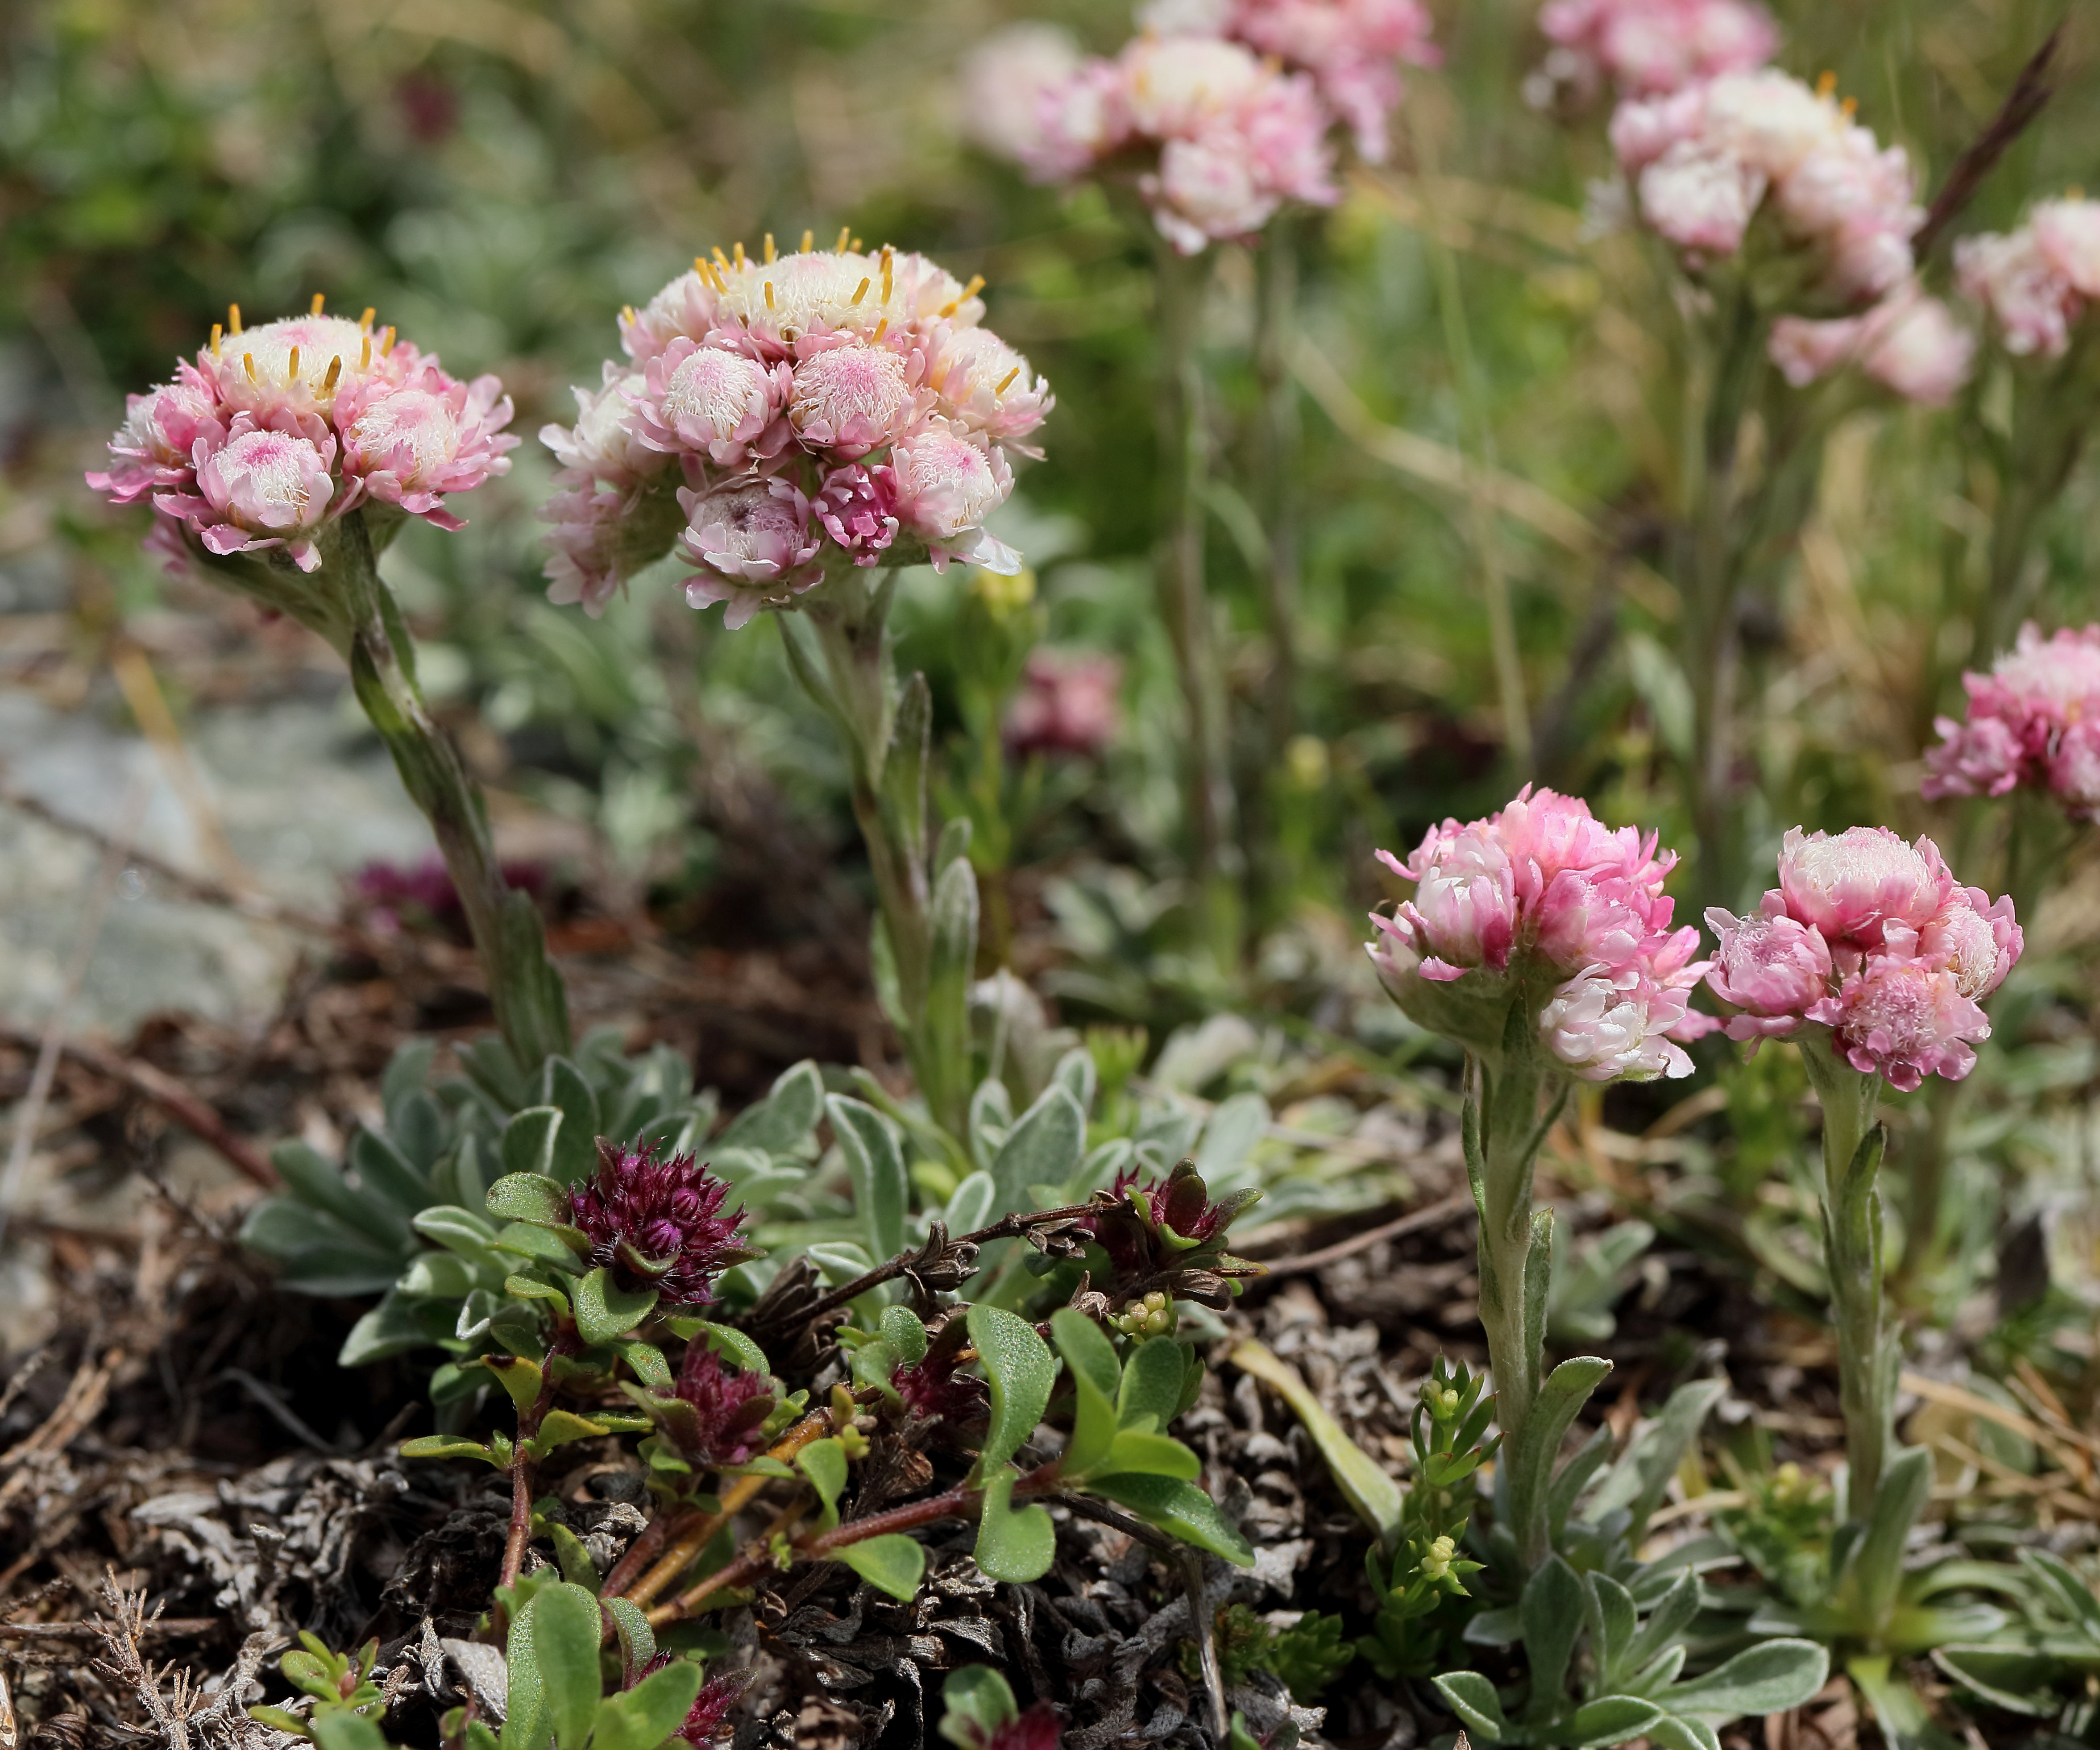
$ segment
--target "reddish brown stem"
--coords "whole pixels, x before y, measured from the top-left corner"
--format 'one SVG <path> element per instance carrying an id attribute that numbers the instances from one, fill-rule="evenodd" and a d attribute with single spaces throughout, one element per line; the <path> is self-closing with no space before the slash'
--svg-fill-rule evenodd
<path id="1" fill-rule="evenodd" d="M 1080 1204 L 1044 1210 L 1011 1214 L 985 1228 L 950 1241 L 951 1247 L 980 1245 L 1000 1239 L 1018 1237 L 1030 1228 L 1074 1219 L 1089 1213 L 1092 1204 Z M 916 1250 L 902 1253 L 824 1295 L 804 1313 L 805 1320 L 814 1320 L 877 1286 L 903 1275 L 920 1257 Z"/>
<path id="2" fill-rule="evenodd" d="M 967 1485 L 794 1541 L 790 1550 L 794 1559 L 822 1560 L 839 1549 L 878 1536 L 917 1529 L 946 1519 L 967 1517 L 982 1502 L 982 1489 Z M 659 1628 L 691 1614 L 708 1596 L 725 1589 L 740 1589 L 775 1564 L 768 1533 L 754 1541 L 738 1557 L 673 1601 L 647 1613 L 651 1625 Z M 1016 1498 L 1050 1492 L 1057 1487 L 1059 1461 L 1054 1461 L 1020 1478 L 1012 1489 Z"/>

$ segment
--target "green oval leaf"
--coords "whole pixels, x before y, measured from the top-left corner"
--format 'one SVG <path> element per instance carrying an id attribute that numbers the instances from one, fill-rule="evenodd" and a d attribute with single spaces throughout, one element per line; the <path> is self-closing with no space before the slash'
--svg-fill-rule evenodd
<path id="1" fill-rule="evenodd" d="M 655 1289 L 626 1290 L 612 1281 L 608 1271 L 601 1267 L 588 1272 L 577 1283 L 572 1299 L 577 1329 L 589 1345 L 608 1344 L 633 1331 L 652 1310 L 659 1296 Z"/>
<path id="2" fill-rule="evenodd" d="M 1004 1467 L 986 1482 L 982 1498 L 979 1529 L 974 1554 L 979 1568 L 991 1579 L 1023 1584 L 1037 1580 L 1048 1571 L 1055 1558 L 1055 1527 L 1045 1507 L 1035 1503 L 1014 1510 L 1010 1500 L 1019 1473 L 1010 1466 Z"/>
<path id="3" fill-rule="evenodd" d="M 589 1737 L 599 1704 L 601 1684 L 598 1653 L 602 1619 L 598 1600 L 580 1587 L 564 1583 L 549 1586 L 536 1596 L 531 1607 L 531 1645 L 542 1690 L 547 1721 L 558 1750 L 582 1750 Z"/>
<path id="4" fill-rule="evenodd" d="M 872 1587 L 907 1603 L 915 1597 L 924 1576 L 925 1556 L 923 1546 L 907 1535 L 891 1532 L 831 1550 L 833 1558 L 848 1565 Z"/>
<path id="5" fill-rule="evenodd" d="M 491 1186 L 484 1201 L 488 1214 L 505 1221 L 519 1221 L 538 1225 L 565 1224 L 570 1214 L 567 1197 L 561 1187 L 538 1171 L 527 1170 L 510 1172 Z M 511 1130 L 515 1131 L 527 1114 L 520 1114 L 520 1119 L 513 1121 Z M 558 1123 L 559 1113 L 551 1115 Z"/>
<path id="6" fill-rule="evenodd" d="M 990 1385 L 990 1414 L 981 1461 L 981 1474 L 986 1475 L 1012 1457 L 1039 1424 L 1057 1377 L 1057 1362 L 1030 1325 L 1011 1312 L 981 1303 L 971 1306 L 967 1316 L 968 1335 L 977 1350 Z"/>

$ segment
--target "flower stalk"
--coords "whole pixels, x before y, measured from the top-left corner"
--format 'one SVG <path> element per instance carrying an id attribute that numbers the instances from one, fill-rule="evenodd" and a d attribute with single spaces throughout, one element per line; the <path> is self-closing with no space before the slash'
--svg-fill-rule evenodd
<path id="1" fill-rule="evenodd" d="M 1209 893 L 1221 878 L 1233 812 L 1224 737 L 1224 699 L 1206 582 L 1205 527 L 1209 462 L 1204 381 L 1199 350 L 1202 312 L 1211 274 L 1211 253 L 1185 256 L 1161 238 L 1155 247 L 1155 290 L 1160 348 L 1157 405 L 1162 540 L 1156 584 L 1183 697 L 1186 739 L 1184 752 L 1185 826 L 1191 867 L 1199 884 Z"/>
<path id="2" fill-rule="evenodd" d="M 517 1061 L 529 1075 L 545 1059 L 567 1051 L 571 1041 L 563 986 L 547 952 L 541 920 L 530 895 L 506 884 L 496 854 L 481 789 L 467 770 L 457 744 L 430 716 L 414 673 L 412 646 L 393 595 L 381 579 L 363 517 L 355 512 L 345 520 L 333 568 L 349 634 L 348 658 L 355 696 L 390 754 L 406 791 L 429 821 L 462 906 L 484 972 L 498 1026 Z"/>
<path id="3" fill-rule="evenodd" d="M 784 646 L 798 681 L 831 719 L 848 756 L 854 813 L 870 857 L 878 898 L 877 981 L 929 1113 L 951 1137 L 965 1135 L 969 1086 L 968 992 L 974 971 L 979 909 L 975 875 L 967 855 L 968 824 L 958 821 L 933 840 L 926 791 L 931 699 L 923 675 L 899 685 L 889 621 L 897 573 L 885 568 L 871 584 L 858 569 L 840 566 L 791 615 L 778 616 Z"/>
<path id="4" fill-rule="evenodd" d="M 1830 1029 L 1809 1026 L 1798 1036 L 1802 1056 L 1822 1109 L 1825 1254 L 1839 1359 L 1841 1406 L 1846 1428 L 1850 1518 L 1870 1521 L 1891 1444 L 1893 1406 L 1900 1360 L 1899 1347 L 1888 1321 L 1883 1293 L 1882 1205 L 1877 1181 L 1888 1134 L 1874 1119 L 1882 1078 L 1876 1073 L 1855 1069 L 1834 1048 Z"/>

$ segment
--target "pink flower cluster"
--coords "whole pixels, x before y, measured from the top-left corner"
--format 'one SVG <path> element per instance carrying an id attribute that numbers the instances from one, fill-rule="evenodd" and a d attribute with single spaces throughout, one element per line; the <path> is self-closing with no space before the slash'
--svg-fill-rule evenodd
<path id="1" fill-rule="evenodd" d="M 1779 33 L 1768 11 L 1752 0 L 1549 0 L 1538 14 L 1539 29 L 1552 46 L 1528 93 L 1542 107 L 1563 90 L 1585 102 L 1608 86 L 1625 96 L 1650 97 L 1673 93 L 1696 82 L 1762 67 L 1778 47 Z"/>
<path id="2" fill-rule="evenodd" d="M 321 564 L 318 539 L 328 524 L 363 504 L 380 506 L 452 530 L 463 525 L 445 506 L 445 495 L 468 491 L 510 469 L 511 403 L 492 375 L 461 383 L 390 329 L 375 334 L 369 311 L 360 322 L 325 315 L 318 296 L 310 315 L 244 329 L 237 306 L 194 362 L 179 362 L 174 381 L 128 399 L 126 420 L 109 440 L 110 468 L 86 475 L 88 484 L 125 505 L 150 497 L 157 519 L 148 544 L 179 560 L 192 538 L 216 557 L 281 548 L 303 571 Z"/>
<path id="3" fill-rule="evenodd" d="M 1440 57 L 1432 40 L 1433 20 L 1422 0 L 1151 0 L 1138 11 L 1140 25 L 1167 37 L 1209 36 L 1239 42 L 1291 73 L 1308 75 L 1328 112 L 1348 130 L 1359 155 L 1373 164 L 1384 161 L 1389 148 L 1387 120 L 1402 99 L 1401 65 L 1436 65 Z"/>
<path id="4" fill-rule="evenodd" d="M 1016 158 L 1039 181 L 1065 181 L 1098 170 L 1127 168 L 1162 235 L 1184 254 L 1259 231 L 1287 200 L 1332 205 L 1339 195 L 1331 179 L 1330 117 L 1312 74 L 1289 73 L 1240 42 L 1212 35 L 1145 33 L 1113 59 L 1088 58 L 1058 76 L 1012 76 L 1010 84 L 1034 91 L 1034 127 L 1004 130 Z M 1014 101 L 1009 91 L 992 87 L 966 95 L 970 108 Z M 972 64 L 978 68 L 995 64 L 987 52 Z"/>
<path id="5" fill-rule="evenodd" d="M 2036 203 L 2025 223 L 2010 234 L 1984 234 L 1962 240 L 1955 249 L 1957 277 L 1963 292 L 1983 305 L 1996 321 L 2008 352 L 2059 358 L 2069 345 L 2070 333 L 2090 302 L 2100 298 L 2100 201 L 2074 197 Z"/>
<path id="6" fill-rule="evenodd" d="M 1010 456 L 1039 456 L 1026 440 L 1055 403 L 1046 381 L 982 321 L 981 280 L 965 285 L 919 254 L 845 248 L 776 256 L 769 237 L 763 260 L 716 251 L 620 320 L 624 361 L 607 361 L 597 390 L 577 390 L 578 421 L 540 434 L 562 466 L 545 517 L 554 524 L 549 598 L 598 614 L 619 586 L 673 545 L 695 571 L 686 593 L 695 609 L 722 602 L 730 628 L 814 586 L 830 558 L 867 566 L 921 549 L 938 570 L 956 559 L 1011 573 L 1020 559 L 982 527 L 1012 491 Z"/>
<path id="7" fill-rule="evenodd" d="M 1464 825 L 1450 819 L 1431 831 L 1407 862 L 1380 851 L 1379 859 L 1417 888 L 1392 918 L 1372 915 L 1380 937 L 1369 949 L 1382 980 L 1403 1009 L 1439 1028 L 1451 1012 L 1438 988 L 1490 997 L 1504 1007 L 1509 997 L 1543 998 L 1537 1025 L 1550 1054 L 1573 1074 L 1590 1082 L 1687 1076 L 1693 1066 L 1679 1044 L 1710 1032 L 1716 1023 L 1688 1007 L 1688 997 L 1708 965 L 1697 960 L 1698 930 L 1670 928 L 1674 903 L 1661 890 L 1677 857 L 1635 828 L 1608 829 L 1582 800 L 1528 787 L 1498 814 Z M 1501 1023 L 1490 1014 L 1483 1025 L 1498 1044 Z"/>
<path id="8" fill-rule="evenodd" d="M 1004 726 L 1004 740 L 1009 752 L 1020 755 L 1037 752 L 1091 756 L 1101 753 L 1118 727 L 1122 664 L 1114 655 L 1043 648 L 1031 652 L 1026 663 L 1021 686 L 1008 708 Z"/>
<path id="9" fill-rule="evenodd" d="M 1789 830 L 1782 843 L 1776 888 L 1766 894 L 1758 913 L 1741 919 L 1717 907 L 1706 915 L 1719 944 L 1706 982 L 1716 995 L 1740 1010 L 1723 1024 L 1730 1038 L 1754 1043 L 1793 1034 L 1807 1023 L 1830 1028 L 1838 1051 L 1858 1071 L 1880 1074 L 1898 1090 L 1914 1090 L 1928 1074 L 1959 1080 L 1974 1065 L 1974 1044 L 1991 1032 L 1979 1002 L 1996 989 L 2021 953 L 2023 939 L 2009 897 L 1992 903 L 1981 889 L 1960 887 L 1928 838 L 1910 844 L 1885 827 L 1854 827 L 1836 835 Z"/>
<path id="10" fill-rule="evenodd" d="M 2080 630 L 2061 629 L 2046 641 L 2032 622 L 2021 628 L 2014 650 L 1997 658 L 1989 675 L 1965 674 L 1970 712 L 1965 724 L 1943 716 L 1935 723 L 1942 741 L 1928 752 L 1921 793 L 1928 799 L 1976 795 L 2001 796 L 2020 786 L 2053 793 L 2075 817 L 2100 819 L 2100 624 Z"/>
<path id="11" fill-rule="evenodd" d="M 1930 407 L 1946 406 L 1969 379 L 1976 344 L 1974 336 L 1957 321 L 1943 302 L 1925 294 L 1913 279 L 1860 316 L 1820 320 L 1783 315 L 1774 323 L 1768 345 L 1770 356 L 1793 387 L 1802 388 L 1842 366 L 1856 365 L 1870 377 L 1906 400 Z"/>
<path id="12" fill-rule="evenodd" d="M 1754 220 L 1767 214 L 1777 245 L 1801 257 L 1805 271 L 1802 290 L 1813 302 L 1854 306 L 1880 300 L 1904 284 L 1913 271 L 1910 239 L 1923 221 L 1907 155 L 1900 147 L 1883 148 L 1827 90 L 1815 90 L 1779 70 L 1730 73 L 1661 97 L 1630 99 L 1619 105 L 1609 131 L 1618 161 L 1635 187 L 1640 217 L 1677 249 L 1688 270 L 1699 272 L 1743 249 Z"/>

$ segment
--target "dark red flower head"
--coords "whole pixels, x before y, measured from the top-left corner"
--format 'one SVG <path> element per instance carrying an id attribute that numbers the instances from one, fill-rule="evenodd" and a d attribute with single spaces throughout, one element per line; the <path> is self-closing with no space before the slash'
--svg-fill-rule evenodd
<path id="1" fill-rule="evenodd" d="M 598 1169 L 592 1179 L 571 1188 L 569 1196 L 572 1223 L 590 1239 L 592 1263 L 609 1268 L 621 1285 L 631 1290 L 655 1287 L 666 1307 L 699 1307 L 712 1300 L 712 1280 L 721 1270 L 757 1255 L 737 1242 L 744 1211 L 724 1219 L 717 1213 L 730 1188 L 687 1154 L 659 1162 L 654 1148 L 622 1151 L 600 1138 Z"/>
<path id="2" fill-rule="evenodd" d="M 975 1750 L 1057 1750 L 1062 1741 L 1062 1719 L 1057 1710 L 1048 1702 L 1039 1702 L 985 1733 L 973 1733 Z"/>
<path id="3" fill-rule="evenodd" d="M 693 1412 L 690 1424 L 682 1418 L 669 1426 L 682 1457 L 702 1468 L 745 1463 L 765 1448 L 764 1425 L 777 1404 L 771 1380 L 765 1373 L 726 1370 L 704 1335 L 689 1342 L 674 1389 L 675 1396 Z"/>
<path id="4" fill-rule="evenodd" d="M 1143 1278 L 1193 1258 L 1190 1254 L 1219 1245 L 1234 1218 L 1260 1194 L 1245 1190 L 1213 1202 L 1203 1179 L 1190 1162 L 1183 1162 L 1165 1180 L 1141 1184 L 1134 1169 L 1120 1172 L 1107 1194 L 1096 1193 L 1096 1208 L 1073 1224 L 1102 1245 L 1120 1278 Z"/>
<path id="5" fill-rule="evenodd" d="M 909 1415 L 927 1421 L 945 1422 L 958 1430 L 983 1423 L 989 1414 L 988 1390 L 984 1380 L 958 1370 L 965 1347 L 966 1328 L 960 1317 L 950 1320 L 919 1363 L 897 1367 L 891 1378 Z"/>
<path id="6" fill-rule="evenodd" d="M 674 1735 L 699 1750 L 727 1735 L 731 1725 L 729 1717 L 741 1699 L 752 1678 L 749 1669 L 739 1669 L 708 1678 L 703 1686 L 684 1724 Z"/>

